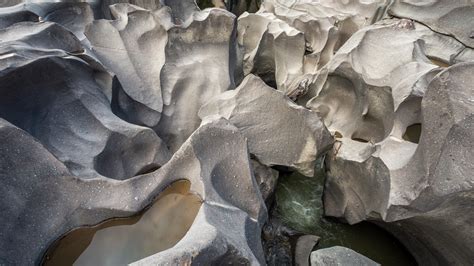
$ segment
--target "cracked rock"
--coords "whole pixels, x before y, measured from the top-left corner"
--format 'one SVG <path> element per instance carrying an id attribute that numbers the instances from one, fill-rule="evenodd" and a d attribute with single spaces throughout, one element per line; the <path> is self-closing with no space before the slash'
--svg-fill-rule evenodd
<path id="1" fill-rule="evenodd" d="M 471 1 L 455 1 L 455 2 L 439 0 L 422 1 L 422 2 L 414 0 L 407 0 L 405 1 L 395 1 L 388 10 L 389 14 L 399 17 L 408 18 L 417 21 L 426 25 L 436 32 L 452 36 L 459 40 L 467 46 L 474 48 L 474 38 L 472 37 L 474 26 L 474 21 L 471 19 L 474 14 L 474 7 Z"/>

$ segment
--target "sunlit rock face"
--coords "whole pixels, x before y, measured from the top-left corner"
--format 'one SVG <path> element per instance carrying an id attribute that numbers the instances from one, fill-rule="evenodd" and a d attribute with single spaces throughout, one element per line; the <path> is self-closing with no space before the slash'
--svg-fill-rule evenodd
<path id="1" fill-rule="evenodd" d="M 424 24 L 431 28 L 433 31 L 452 36 L 460 41 L 465 45 L 474 49 L 474 34 L 473 30 L 474 26 L 474 21 L 470 18 L 474 12 L 474 7 L 471 1 L 459 1 L 453 2 L 438 0 L 421 1 L 411 0 L 405 1 L 395 1 L 388 11 L 392 15 L 399 17 L 411 19 Z"/>
<path id="2" fill-rule="evenodd" d="M 168 39 L 167 30 L 171 25 L 171 18 L 165 9 L 154 12 L 130 5 L 125 4 L 111 5 L 111 14 L 115 20 L 97 20 L 88 25 L 85 34 L 90 42 L 92 51 L 105 66 L 116 74 L 123 88 L 117 91 L 117 107 L 125 118 L 131 122 L 148 126 L 154 126 L 158 123 L 163 108 L 163 104 L 160 80 L 160 73 L 165 61 L 165 47 Z"/>
<path id="3" fill-rule="evenodd" d="M 334 133 L 337 139 L 332 151 L 327 158 L 329 179 L 326 186 L 324 203 L 327 215 L 343 217 L 352 224 L 367 219 L 390 222 L 399 221 L 386 227 L 398 225 L 406 232 L 405 238 L 420 261 L 464 264 L 472 260 L 471 238 L 467 232 L 472 230 L 472 225 L 466 222 L 470 214 L 458 210 L 472 205 L 472 182 L 470 158 L 472 154 L 468 144 L 456 152 L 448 152 L 454 144 L 472 138 L 468 133 L 457 128 L 470 128 L 469 118 L 472 114 L 472 90 L 469 86 L 470 78 L 461 73 L 473 68 L 471 63 L 456 64 L 446 69 L 430 59 L 432 53 L 443 56 L 435 51 L 443 46 L 440 38 L 420 24 L 402 20 L 380 22 L 362 30 L 353 35 L 326 66 L 327 74 L 322 71 L 316 79 L 322 79 L 319 94 L 308 102 L 307 106 L 320 113 L 329 129 Z M 448 58 L 453 59 L 464 47 L 458 44 L 459 49 L 450 45 Z M 454 237 L 451 233 L 452 226 L 459 226 L 463 236 Z M 456 222 L 447 222 L 448 216 L 460 217 Z M 437 224 L 439 233 L 434 232 L 430 224 Z M 442 168 L 451 170 L 444 170 L 441 178 L 438 173 Z M 364 58 L 375 58 L 366 63 Z M 442 245 L 449 240 L 453 245 Z M 398 36 L 396 42 L 392 41 L 394 36 Z M 427 237 L 434 234 L 438 237 Z"/>
<path id="4" fill-rule="evenodd" d="M 310 177 L 314 174 L 315 160 L 331 146 L 333 140 L 329 132 L 323 124 L 317 114 L 293 103 L 283 93 L 268 86 L 259 78 L 253 75 L 248 75 L 237 89 L 223 93 L 210 101 L 201 108 L 199 114 L 202 118 L 214 115 L 222 116 L 238 127 L 249 140 L 249 150 L 262 164 L 270 166 L 279 165 L 291 167 Z M 247 114 L 256 114 L 251 117 Z"/>
<path id="5" fill-rule="evenodd" d="M 228 12 L 221 9 L 210 9 L 192 13 L 190 18 L 170 29 L 168 42 L 165 51 L 166 61 L 161 72 L 162 92 L 164 104 L 162 117 L 156 128 L 157 133 L 164 138 L 172 151 L 176 151 L 179 147 L 199 125 L 200 119 L 197 114 L 200 107 L 212 97 L 229 89 L 235 88 L 234 79 L 234 73 L 236 61 L 235 22 L 236 18 Z"/>
<path id="6" fill-rule="evenodd" d="M 268 83 L 274 82 L 278 89 L 295 98 L 306 93 L 310 84 L 311 75 L 327 63 L 334 53 L 351 35 L 361 27 L 369 25 L 378 20 L 383 14 L 388 1 L 320 1 L 316 3 L 304 0 L 292 1 L 268 0 L 263 2 L 259 11 L 254 14 L 243 13 L 239 18 L 239 44 L 243 46 L 244 52 L 244 74 L 253 73 L 260 76 Z"/>

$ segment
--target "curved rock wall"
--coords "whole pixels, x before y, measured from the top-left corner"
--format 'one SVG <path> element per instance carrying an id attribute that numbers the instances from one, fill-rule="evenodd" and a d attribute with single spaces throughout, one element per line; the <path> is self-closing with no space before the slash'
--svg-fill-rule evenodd
<path id="1" fill-rule="evenodd" d="M 0 207 L 0 264 L 11 265 L 40 263 L 51 244 L 68 231 L 83 226 L 91 226 L 112 218 L 130 216 L 144 209 L 173 181 L 185 179 L 191 183 L 190 190 L 203 200 L 195 220 L 186 235 L 173 247 L 133 262 L 137 265 L 235 263 L 257 265 L 265 263 L 260 230 L 268 217 L 265 201 L 270 205 L 279 170 L 294 171 L 313 177 L 316 160 L 324 155 L 328 175 L 324 191 L 325 214 L 353 223 L 368 220 L 386 228 L 405 243 L 421 265 L 471 265 L 474 260 L 473 193 L 474 50 L 472 25 L 474 10 L 469 1 L 354 1 L 264 0 L 255 14 L 242 11 L 256 9 L 257 1 L 213 1 L 219 8 L 200 10 L 194 1 L 93 0 L 84 2 L 56 1 L 2 1 L 0 8 Z"/>

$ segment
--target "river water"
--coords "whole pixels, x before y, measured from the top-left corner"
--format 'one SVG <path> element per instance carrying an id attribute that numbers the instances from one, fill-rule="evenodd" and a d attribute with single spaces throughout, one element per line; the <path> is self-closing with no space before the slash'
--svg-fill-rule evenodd
<path id="1" fill-rule="evenodd" d="M 412 256 L 400 242 L 388 232 L 373 224 L 368 222 L 364 222 L 354 225 L 349 225 L 324 217 L 323 202 L 322 202 L 325 174 L 322 162 L 319 160 L 315 177 L 307 177 L 297 173 L 286 174 L 282 174 L 279 179 L 275 194 L 276 202 L 276 216 L 287 226 L 293 229 L 306 234 L 313 234 L 322 238 L 316 248 L 317 249 L 335 246 L 344 246 L 364 255 L 381 264 L 390 266 L 409 265 L 417 265 L 415 260 Z"/>

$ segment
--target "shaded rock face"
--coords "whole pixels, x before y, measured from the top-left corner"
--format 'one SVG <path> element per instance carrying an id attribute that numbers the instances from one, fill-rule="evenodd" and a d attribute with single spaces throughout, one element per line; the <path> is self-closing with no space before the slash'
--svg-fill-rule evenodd
<path id="1" fill-rule="evenodd" d="M 12 6 L 14 7 L 2 8 L 0 11 L 0 29 L 5 28 L 19 22 L 30 21 L 35 22 L 39 21 L 39 20 L 38 16 L 34 13 L 23 9 L 18 7 Z"/>
<path id="2" fill-rule="evenodd" d="M 238 127 L 249 140 L 249 150 L 262 164 L 270 166 L 275 165 L 281 165 L 291 167 L 308 176 L 313 176 L 316 158 L 325 152 L 331 145 L 333 139 L 316 114 L 291 102 L 284 94 L 269 87 L 259 78 L 249 74 L 242 82 L 237 89 L 223 93 L 207 103 L 198 111 L 201 117 L 216 115 L 222 116 Z M 258 114 L 249 118 L 248 114 Z"/>
<path id="3" fill-rule="evenodd" d="M 65 52 L 59 52 L 58 48 L 70 52 L 76 52 L 81 46 L 72 34 L 53 23 L 35 24 L 16 24 L 0 32 L 3 37 L 2 49 L 11 56 L 2 62 L 0 93 L 4 96 L 0 99 L 0 116 L 28 132 L 43 143 L 59 160 L 63 161 L 73 174 L 86 178 L 105 176 L 117 179 L 124 179 L 134 176 L 145 168 L 158 167 L 168 161 L 171 155 L 164 144 L 151 129 L 139 127 L 125 122 L 112 113 L 106 89 L 101 87 L 95 79 L 99 76 L 93 72 L 100 72 L 78 58 L 69 58 Z M 10 35 L 17 38 L 9 40 Z M 55 42 L 56 38 L 62 42 Z"/>
<path id="4" fill-rule="evenodd" d="M 375 266 L 379 264 L 364 256 L 350 249 L 344 247 L 337 246 L 329 248 L 320 249 L 311 253 L 311 266 L 331 266 L 346 265 L 369 266 Z"/>

